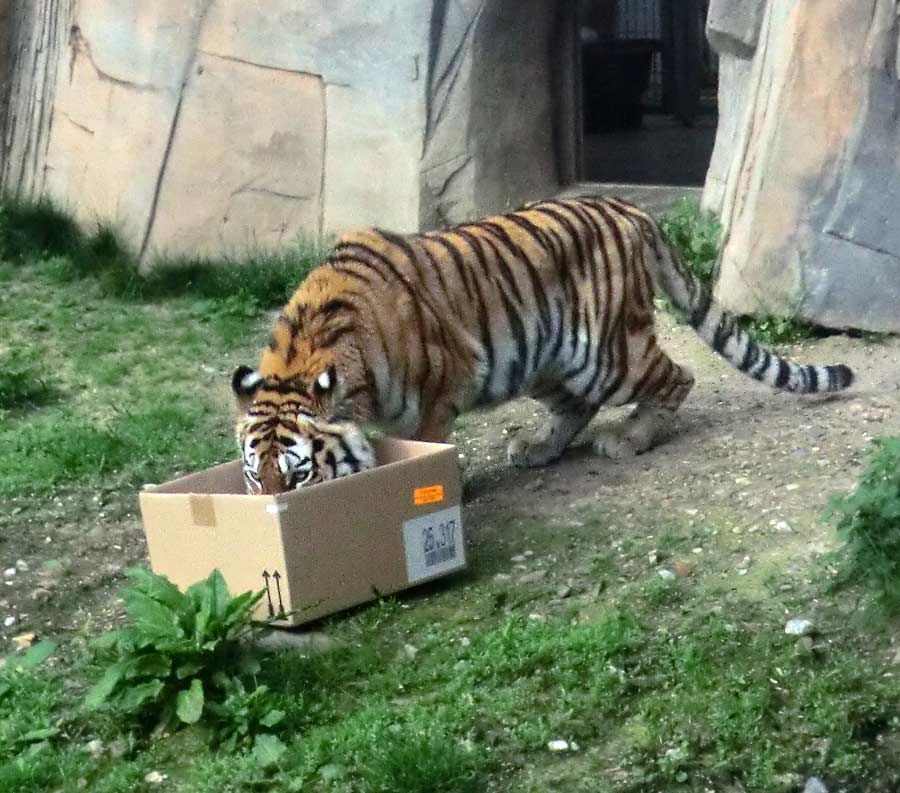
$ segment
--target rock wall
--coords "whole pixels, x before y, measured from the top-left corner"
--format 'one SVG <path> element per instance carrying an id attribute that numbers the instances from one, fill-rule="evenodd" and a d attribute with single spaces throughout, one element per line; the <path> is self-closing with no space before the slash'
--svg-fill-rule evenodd
<path id="1" fill-rule="evenodd" d="M 227 0 L 0 0 L 0 19 L 11 19 L 0 34 L 0 121 L 3 131 L 1 187 L 28 196 L 47 194 L 71 208 L 82 221 L 113 221 L 150 263 L 156 254 L 213 256 L 275 247 L 301 236 L 319 238 L 353 227 L 375 224 L 403 231 L 464 219 L 554 191 L 562 168 L 553 125 L 559 102 L 553 71 L 574 42 L 574 30 L 559 31 L 554 7 L 539 0 L 369 1 L 361 0 L 270 0 L 266 4 Z"/>
<path id="2" fill-rule="evenodd" d="M 900 207 L 900 149 L 897 145 L 900 92 L 897 63 L 897 0 L 712 0 L 706 33 L 720 56 L 720 125 L 704 192 L 704 205 L 720 213 L 726 234 L 716 294 L 728 306 L 741 313 L 765 312 L 799 318 L 829 326 L 900 332 L 900 225 L 893 219 Z"/>

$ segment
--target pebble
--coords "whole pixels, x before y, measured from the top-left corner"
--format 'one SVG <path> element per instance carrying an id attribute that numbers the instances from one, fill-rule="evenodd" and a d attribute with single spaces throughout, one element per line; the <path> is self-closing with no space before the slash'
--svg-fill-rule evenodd
<path id="1" fill-rule="evenodd" d="M 419 651 L 416 647 L 408 643 L 403 645 L 402 652 L 403 656 L 410 660 L 414 660 Z"/>
<path id="2" fill-rule="evenodd" d="M 658 574 L 662 579 L 667 581 L 672 580 L 676 577 L 676 574 L 670 570 L 663 568 L 658 571 Z"/>
<path id="3" fill-rule="evenodd" d="M 572 593 L 572 587 L 569 585 L 561 585 L 556 591 L 556 597 L 563 599 L 568 598 Z"/>
<path id="4" fill-rule="evenodd" d="M 37 637 L 37 634 L 30 632 L 13 637 L 12 641 L 16 644 L 17 651 L 21 651 L 29 649 L 34 643 Z"/>
<path id="5" fill-rule="evenodd" d="M 703 548 L 698 546 L 698 547 L 693 548 L 692 551 L 695 554 L 702 554 L 703 552 Z"/>
<path id="6" fill-rule="evenodd" d="M 20 559 L 16 561 L 16 569 L 21 572 L 26 572 L 29 570 L 29 566 L 26 561 Z"/>
<path id="7" fill-rule="evenodd" d="M 676 574 L 683 577 L 690 575 L 691 571 L 691 566 L 684 562 L 676 562 L 674 566 Z"/>
<path id="8" fill-rule="evenodd" d="M 825 784 L 817 777 L 811 777 L 806 780 L 806 782 L 803 793 L 828 793 L 828 790 Z"/>
<path id="9" fill-rule="evenodd" d="M 3 623 L 4 627 L 10 627 L 16 623 L 16 617 L 10 615 L 5 618 Z"/>
<path id="10" fill-rule="evenodd" d="M 536 570 L 521 576 L 518 580 L 518 584 L 527 584 L 536 583 L 545 578 L 548 570 L 542 569 L 540 570 Z"/>
<path id="11" fill-rule="evenodd" d="M 579 747 L 577 743 L 573 741 L 571 742 L 561 739 L 555 739 L 557 740 L 552 740 L 547 743 L 547 748 L 552 752 L 557 752 L 578 751 Z"/>
<path id="12" fill-rule="evenodd" d="M 533 612 L 528 615 L 528 619 L 537 622 L 546 622 L 546 616 L 537 612 Z"/>
<path id="13" fill-rule="evenodd" d="M 145 774 L 144 781 L 150 784 L 158 785 L 165 781 L 166 775 L 161 773 L 158 771 L 152 771 Z"/>
<path id="14" fill-rule="evenodd" d="M 17 571 L 16 567 L 12 567 L 5 569 L 3 574 L 5 578 L 9 578 L 14 577 Z"/>
<path id="15" fill-rule="evenodd" d="M 809 636 L 814 630 L 814 624 L 811 620 L 804 618 L 795 618 L 787 621 L 785 625 L 785 634 L 796 636 Z"/>
<path id="16" fill-rule="evenodd" d="M 337 642 L 322 631 L 312 631 L 296 632 L 280 629 L 272 629 L 257 640 L 257 645 L 263 652 L 275 652 L 285 650 L 292 650 L 305 654 L 313 652 L 324 652 L 332 649 L 337 646 Z"/>
<path id="17" fill-rule="evenodd" d="M 105 747 L 103 743 L 100 739 L 92 739 L 86 746 L 87 752 L 93 757 L 98 757 L 105 752 Z"/>
<path id="18" fill-rule="evenodd" d="M 654 566 L 658 564 L 660 557 L 658 550 L 654 549 L 649 552 L 647 557 L 649 564 Z"/>
<path id="19" fill-rule="evenodd" d="M 524 554 L 519 554 L 511 557 L 510 561 L 515 564 L 520 564 L 526 561 L 528 557 Z"/>

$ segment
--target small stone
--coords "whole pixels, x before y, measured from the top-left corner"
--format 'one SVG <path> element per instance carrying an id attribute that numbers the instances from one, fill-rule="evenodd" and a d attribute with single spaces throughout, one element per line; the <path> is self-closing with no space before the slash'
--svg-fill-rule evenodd
<path id="1" fill-rule="evenodd" d="M 800 636 L 809 636 L 814 630 L 814 624 L 811 620 L 804 618 L 795 618 L 787 621 L 785 625 L 785 632 L 787 635 Z"/>
<path id="2" fill-rule="evenodd" d="M 828 790 L 825 784 L 817 777 L 811 777 L 806 780 L 806 782 L 803 793 L 828 793 Z"/>
<path id="3" fill-rule="evenodd" d="M 534 556 L 534 552 L 531 550 L 525 550 L 523 554 L 526 558 L 530 558 L 530 557 Z"/>
<path id="4" fill-rule="evenodd" d="M 331 763 L 323 766 L 319 769 L 319 774 L 323 781 L 327 783 L 339 782 L 347 776 L 347 768 L 337 764 Z"/>
<path id="5" fill-rule="evenodd" d="M 545 578 L 547 574 L 547 570 L 543 569 L 539 569 L 523 575 L 518 579 L 518 583 L 525 585 L 539 582 Z"/>
<path id="6" fill-rule="evenodd" d="M 809 635 L 800 637 L 797 643 L 797 648 L 804 654 L 811 654 L 815 648 L 815 644 L 813 638 Z"/>
<path id="7" fill-rule="evenodd" d="M 110 756 L 114 759 L 120 759 L 126 755 L 129 750 L 129 746 L 125 740 L 121 738 L 117 738 L 110 743 L 109 750 Z"/>
<path id="8" fill-rule="evenodd" d="M 692 553 L 697 554 L 701 554 L 704 552 L 703 548 L 698 546 L 692 549 Z"/>
<path id="9" fill-rule="evenodd" d="M 296 632 L 280 629 L 272 629 L 255 642 L 260 650 L 266 652 L 276 652 L 284 650 L 291 650 L 305 654 L 313 652 L 324 652 L 332 649 L 337 646 L 337 642 L 322 631 L 312 631 Z"/>
<path id="10" fill-rule="evenodd" d="M 34 643 L 37 637 L 37 634 L 30 632 L 13 637 L 12 641 L 16 644 L 16 650 L 21 651 L 29 649 Z"/>
<path id="11" fill-rule="evenodd" d="M 737 572 L 739 576 L 744 576 L 748 574 L 748 572 L 749 572 L 747 568 L 738 568 Z"/>
<path id="12" fill-rule="evenodd" d="M 528 619 L 537 622 L 546 622 L 546 616 L 537 612 L 533 612 L 528 615 Z"/>
<path id="13" fill-rule="evenodd" d="M 16 561 L 16 569 L 21 572 L 26 572 L 29 570 L 29 566 L 26 561 L 20 559 Z"/>
<path id="14" fill-rule="evenodd" d="M 510 561 L 515 564 L 522 564 L 527 560 L 527 556 L 523 554 L 519 554 L 511 557 Z"/>
<path id="15" fill-rule="evenodd" d="M 788 592 L 793 590 L 794 588 L 792 584 L 788 583 L 785 583 L 779 586 L 779 590 L 783 592 Z"/>
<path id="16" fill-rule="evenodd" d="M 105 747 L 103 743 L 100 739 L 92 739 L 85 747 L 87 751 L 92 757 L 96 758 L 102 755 L 105 751 Z"/>
<path id="17" fill-rule="evenodd" d="M 460 646 L 466 647 L 470 646 L 471 642 L 469 638 L 465 636 L 464 636 L 459 639 Z"/>
<path id="18" fill-rule="evenodd" d="M 15 566 L 5 569 L 3 574 L 5 578 L 10 578 L 15 576 L 17 571 Z"/>
<path id="19" fill-rule="evenodd" d="M 785 486 L 786 491 L 793 491 L 798 489 L 799 488 L 799 484 L 795 483 L 790 483 Z"/>
<path id="20" fill-rule="evenodd" d="M 690 565 L 684 562 L 676 562 L 674 566 L 676 574 L 683 577 L 690 575 L 692 571 L 692 569 Z"/>
<path id="21" fill-rule="evenodd" d="M 416 647 L 408 643 L 403 645 L 402 652 L 403 656 L 410 660 L 414 660 L 419 651 Z"/>
<path id="22" fill-rule="evenodd" d="M 677 576 L 674 572 L 668 569 L 664 568 L 658 571 L 658 575 L 664 580 L 668 581 L 672 580 Z"/>
<path id="23" fill-rule="evenodd" d="M 568 741 L 560 739 L 548 741 L 547 748 L 552 752 L 565 752 L 570 750 L 570 745 Z"/>
<path id="24" fill-rule="evenodd" d="M 556 593 L 556 597 L 563 599 L 567 598 L 571 595 L 573 590 L 571 586 L 566 584 L 561 586 L 557 588 Z"/>
<path id="25" fill-rule="evenodd" d="M 4 627 L 10 627 L 16 623 L 16 617 L 11 615 L 5 618 L 3 623 Z"/>
<path id="26" fill-rule="evenodd" d="M 165 781 L 166 775 L 154 770 L 147 773 L 143 780 L 149 784 L 157 785 Z"/>
<path id="27" fill-rule="evenodd" d="M 654 549 L 649 552 L 647 557 L 650 565 L 654 566 L 659 563 L 660 556 L 658 550 Z"/>

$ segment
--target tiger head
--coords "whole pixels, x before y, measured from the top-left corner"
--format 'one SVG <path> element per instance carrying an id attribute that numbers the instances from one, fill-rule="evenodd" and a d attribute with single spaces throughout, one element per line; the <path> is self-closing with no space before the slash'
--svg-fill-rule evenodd
<path id="1" fill-rule="evenodd" d="M 242 457 L 244 477 L 248 493 L 252 495 L 272 495 L 344 476 L 374 467 L 376 463 L 374 450 L 358 425 L 350 420 L 319 417 L 332 415 L 325 408 L 332 404 L 335 375 L 333 369 L 324 370 L 311 384 L 297 378 L 283 379 L 277 376 L 264 376 L 246 366 L 241 366 L 234 373 L 231 383 L 241 412 L 235 429 Z"/>

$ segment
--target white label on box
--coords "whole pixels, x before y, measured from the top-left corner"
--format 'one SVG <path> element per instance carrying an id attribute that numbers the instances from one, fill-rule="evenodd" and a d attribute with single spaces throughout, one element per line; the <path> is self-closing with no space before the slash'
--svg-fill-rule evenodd
<path id="1" fill-rule="evenodd" d="M 465 563 L 465 556 L 462 529 L 461 510 L 459 505 L 406 521 L 403 525 L 404 541 L 408 581 L 412 583 L 463 567 Z"/>

